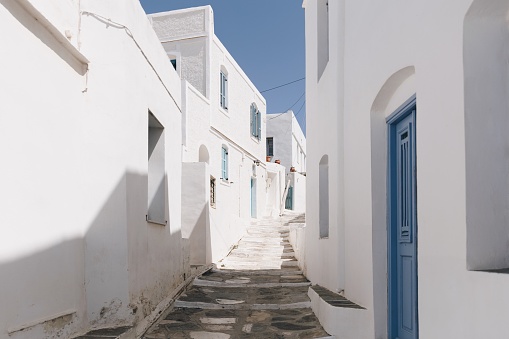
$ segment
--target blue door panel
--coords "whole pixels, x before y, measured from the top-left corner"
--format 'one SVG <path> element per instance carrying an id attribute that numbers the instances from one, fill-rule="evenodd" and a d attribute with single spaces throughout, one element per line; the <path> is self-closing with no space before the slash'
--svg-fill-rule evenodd
<path id="1" fill-rule="evenodd" d="M 402 256 L 401 259 L 401 294 L 400 299 L 406 301 L 402 303 L 401 308 L 402 313 L 401 315 L 402 319 L 401 320 L 402 328 L 407 331 L 413 331 L 413 314 L 412 291 L 412 276 L 413 272 L 412 268 L 413 264 L 413 258 L 410 256 Z"/>
<path id="2" fill-rule="evenodd" d="M 390 224 L 388 237 L 389 301 L 389 337 L 401 339 L 418 339 L 417 266 L 417 237 L 416 196 L 415 116 L 416 108 L 415 103 L 401 111 L 399 116 L 389 123 L 389 191 L 388 209 Z"/>

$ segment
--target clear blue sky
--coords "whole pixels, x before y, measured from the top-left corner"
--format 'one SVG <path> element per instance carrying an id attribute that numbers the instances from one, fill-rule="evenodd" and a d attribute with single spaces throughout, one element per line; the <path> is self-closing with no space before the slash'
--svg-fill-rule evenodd
<path id="1" fill-rule="evenodd" d="M 143 7 L 148 14 L 152 13 L 205 5 L 211 5 L 214 11 L 215 33 L 255 85 L 261 91 L 305 77 L 304 22 L 304 11 L 301 6 L 303 0 L 140 0 Z M 301 127 L 305 132 L 305 95 L 299 100 L 305 89 L 305 80 L 275 90 L 262 93 L 267 100 L 267 113 L 277 113 L 284 112 L 297 102 L 292 109 L 297 115 Z"/>

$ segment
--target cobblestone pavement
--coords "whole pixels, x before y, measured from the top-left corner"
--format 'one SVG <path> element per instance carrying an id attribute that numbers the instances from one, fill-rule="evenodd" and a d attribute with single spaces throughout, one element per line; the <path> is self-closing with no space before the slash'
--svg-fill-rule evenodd
<path id="1" fill-rule="evenodd" d="M 175 303 L 173 310 L 148 330 L 145 339 L 180 338 L 205 339 L 251 338 L 255 339 L 288 338 L 331 338 L 322 328 L 310 307 L 310 301 L 307 294 L 310 283 L 302 274 L 297 265 L 293 250 L 288 241 L 288 221 L 303 222 L 303 217 L 292 214 L 282 218 L 261 220 L 249 227 L 246 236 L 242 238 L 237 247 L 214 269 L 195 279 L 193 284 Z"/>

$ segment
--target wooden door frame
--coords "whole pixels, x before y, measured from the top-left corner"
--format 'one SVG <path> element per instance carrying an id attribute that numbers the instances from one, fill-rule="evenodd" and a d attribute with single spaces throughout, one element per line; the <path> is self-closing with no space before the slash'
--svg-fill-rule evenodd
<path id="1" fill-rule="evenodd" d="M 395 338 L 393 333 L 397 325 L 397 317 L 393 316 L 394 305 L 396 300 L 394 293 L 395 283 L 397 286 L 397 278 L 393 278 L 397 272 L 394 268 L 394 260 L 396 257 L 397 235 L 397 218 L 395 218 L 397 206 L 395 191 L 397 183 L 396 177 L 396 171 L 392 171 L 392 165 L 395 159 L 396 153 L 395 154 L 396 128 L 397 124 L 411 114 L 414 107 L 416 108 L 416 95 L 414 94 L 391 114 L 386 120 L 387 128 L 387 142 L 388 146 L 387 153 L 387 248 L 387 312 L 388 339 Z M 416 275 L 418 271 L 417 248 L 418 247 L 417 236 L 418 231 L 417 224 L 417 220 L 415 220 L 414 228 L 415 236 L 415 253 Z M 416 311 L 416 330 L 417 338 L 419 337 L 418 324 L 418 306 Z M 417 214 L 417 192 L 414 198 L 414 206 L 415 214 Z M 416 160 L 416 142 L 414 142 L 413 149 Z M 418 294 L 418 280 L 416 276 L 416 294 Z M 416 111 L 414 114 L 414 129 L 415 127 Z M 416 173 L 414 173 L 416 185 L 417 189 L 417 181 Z M 418 305 L 418 299 L 415 304 Z"/>

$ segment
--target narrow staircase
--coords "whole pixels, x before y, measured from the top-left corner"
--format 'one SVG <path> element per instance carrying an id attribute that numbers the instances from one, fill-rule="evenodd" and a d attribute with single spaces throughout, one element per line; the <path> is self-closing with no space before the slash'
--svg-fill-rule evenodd
<path id="1" fill-rule="evenodd" d="M 236 248 L 213 269 L 196 278 L 192 286 L 175 302 L 173 310 L 148 330 L 145 339 L 176 338 L 208 339 L 249 338 L 257 339 L 286 338 L 332 338 L 325 332 L 311 309 L 308 291 L 310 284 L 300 270 L 291 245 L 288 240 L 289 229 L 288 222 L 292 220 L 303 220 L 303 215 L 290 214 L 279 218 L 262 219 L 252 223 Z"/>

